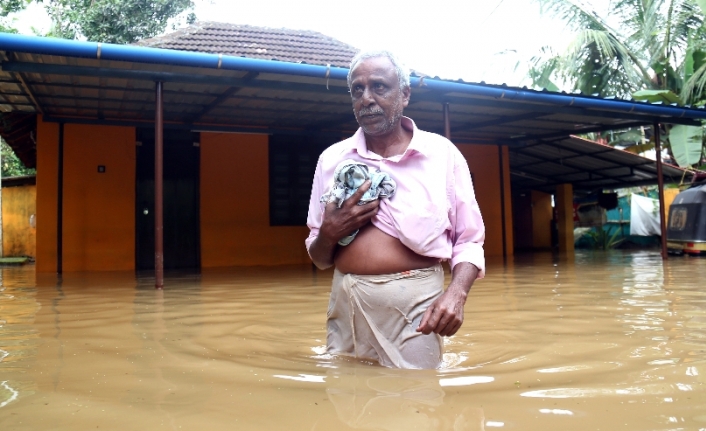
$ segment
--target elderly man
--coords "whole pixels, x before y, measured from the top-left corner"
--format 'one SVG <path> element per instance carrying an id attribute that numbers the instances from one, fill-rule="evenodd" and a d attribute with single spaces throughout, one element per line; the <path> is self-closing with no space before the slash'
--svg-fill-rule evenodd
<path id="1" fill-rule="evenodd" d="M 319 158 L 314 179 L 307 223 L 311 231 L 306 244 L 311 259 L 319 269 L 335 266 L 327 323 L 327 349 L 329 353 L 376 361 L 383 366 L 405 368 L 436 368 L 441 364 L 443 342 L 441 336 L 453 336 L 463 324 L 465 300 L 474 281 L 484 276 L 483 244 L 485 231 L 466 161 L 454 145 L 442 136 L 419 130 L 411 119 L 403 116 L 403 110 L 409 103 L 411 92 L 408 72 L 390 52 L 361 52 L 351 62 L 348 80 L 355 117 L 360 127 L 353 136 L 326 149 Z M 327 201 L 324 196 L 330 196 L 336 169 L 345 159 L 367 165 L 369 172 L 386 172 L 396 185 L 396 192 L 386 199 L 378 199 L 365 203 L 361 199 L 372 184 L 368 180 L 348 198 L 340 202 Z M 449 259 L 453 278 L 444 292 L 444 273 L 440 263 Z M 355 238 L 346 245 L 343 240 L 356 232 Z"/>

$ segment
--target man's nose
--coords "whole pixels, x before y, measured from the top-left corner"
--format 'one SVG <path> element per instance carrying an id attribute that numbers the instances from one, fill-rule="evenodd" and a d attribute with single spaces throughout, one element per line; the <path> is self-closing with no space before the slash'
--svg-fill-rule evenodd
<path id="1" fill-rule="evenodd" d="M 365 88 L 363 92 L 362 99 L 363 103 L 367 106 L 373 104 L 375 101 L 373 97 L 372 92 L 370 88 Z"/>

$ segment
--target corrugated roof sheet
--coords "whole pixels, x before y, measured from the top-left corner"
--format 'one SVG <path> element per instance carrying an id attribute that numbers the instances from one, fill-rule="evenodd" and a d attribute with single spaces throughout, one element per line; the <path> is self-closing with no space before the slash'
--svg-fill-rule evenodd
<path id="1" fill-rule="evenodd" d="M 557 185 L 568 182 L 572 183 L 575 191 L 591 192 L 602 188 L 613 189 L 657 183 L 657 168 L 654 160 L 609 146 L 574 136 L 553 141 L 541 141 L 528 145 L 509 148 L 513 191 L 538 190 L 553 194 Z M 687 171 L 681 168 L 663 163 L 663 174 L 667 182 L 680 183 Z"/>

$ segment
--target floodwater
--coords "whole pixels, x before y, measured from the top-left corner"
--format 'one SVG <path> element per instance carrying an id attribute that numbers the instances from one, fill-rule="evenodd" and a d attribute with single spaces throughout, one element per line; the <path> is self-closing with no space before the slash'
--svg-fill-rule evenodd
<path id="1" fill-rule="evenodd" d="M 0 430 L 10 430 L 518 430 L 706 430 L 706 258 L 672 257 L 664 265 L 656 251 L 578 253 L 567 259 L 544 254 L 516 257 L 513 262 L 489 264 L 487 279 L 477 282 L 468 299 L 464 325 L 456 336 L 446 340 L 445 366 L 438 370 L 398 370 L 325 354 L 325 317 L 331 272 L 315 272 L 309 267 L 247 268 L 168 276 L 165 291 L 155 291 L 150 278 L 127 273 L 66 274 L 60 282 L 53 276 L 35 275 L 33 267 L 3 268 L 0 298 Z"/>

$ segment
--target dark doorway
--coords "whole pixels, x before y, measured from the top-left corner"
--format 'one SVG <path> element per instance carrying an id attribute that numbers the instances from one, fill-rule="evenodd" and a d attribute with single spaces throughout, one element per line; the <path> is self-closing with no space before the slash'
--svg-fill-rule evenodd
<path id="1" fill-rule="evenodd" d="M 200 269 L 199 196 L 199 134 L 186 131 L 164 130 L 164 141 L 163 173 L 164 181 L 164 269 Z M 155 142 L 153 129 L 137 129 L 137 140 L 140 144 L 137 149 L 136 208 L 136 269 L 141 270 L 154 269 L 155 259 L 154 236 L 155 229 L 154 208 L 154 182 Z"/>

